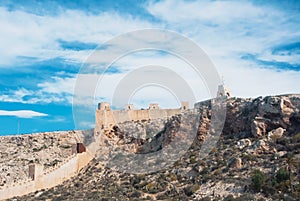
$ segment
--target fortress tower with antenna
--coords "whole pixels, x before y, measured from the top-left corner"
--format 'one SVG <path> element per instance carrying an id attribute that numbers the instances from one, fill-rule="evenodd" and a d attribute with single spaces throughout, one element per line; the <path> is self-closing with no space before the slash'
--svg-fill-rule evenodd
<path id="1" fill-rule="evenodd" d="M 227 97 L 225 98 L 231 97 L 231 94 L 227 87 L 225 87 L 225 83 L 223 75 L 222 78 L 222 85 L 221 83 L 218 87 L 217 97 Z"/>

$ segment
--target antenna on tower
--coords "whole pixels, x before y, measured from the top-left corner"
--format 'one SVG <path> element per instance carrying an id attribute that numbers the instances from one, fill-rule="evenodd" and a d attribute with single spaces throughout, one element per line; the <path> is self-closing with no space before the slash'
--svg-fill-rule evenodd
<path id="1" fill-rule="evenodd" d="M 221 76 L 222 81 L 222 85 L 225 85 L 225 82 L 224 75 Z"/>

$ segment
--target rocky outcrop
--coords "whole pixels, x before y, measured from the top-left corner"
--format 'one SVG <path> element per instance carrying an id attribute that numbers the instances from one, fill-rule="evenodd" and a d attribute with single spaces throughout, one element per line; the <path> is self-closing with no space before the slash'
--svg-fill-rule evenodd
<path id="1" fill-rule="evenodd" d="M 300 122 L 299 116 L 300 104 L 299 106 L 300 101 L 300 97 L 297 95 L 284 95 L 282 96 L 271 96 L 260 100 L 257 105 L 257 109 L 256 114 L 254 120 L 252 124 L 252 129 L 251 129 L 253 136 L 260 136 L 265 135 L 271 131 L 280 127 L 283 129 L 287 129 L 290 132 L 294 132 L 299 131 L 300 127 L 299 125 L 296 125 L 296 122 Z"/>
<path id="2" fill-rule="evenodd" d="M 300 95 L 282 95 L 280 96 L 269 96 L 264 98 L 260 97 L 255 99 L 249 99 L 231 98 L 227 100 L 227 109 L 226 120 L 223 132 L 223 134 L 228 135 L 242 135 L 246 137 L 252 136 L 254 137 L 265 136 L 271 131 L 280 127 L 285 130 L 289 133 L 295 133 L 300 131 Z"/>
<path id="3" fill-rule="evenodd" d="M 226 119 L 222 133 L 217 143 L 206 157 L 202 158 L 199 154 L 202 146 L 209 137 L 208 132 L 213 114 L 211 102 L 207 101 L 199 105 L 199 126 L 193 143 L 187 151 L 179 159 L 169 166 L 156 172 L 141 174 L 131 174 L 120 171 L 116 168 L 105 167 L 103 161 L 106 155 L 122 149 L 136 154 L 151 153 L 162 149 L 178 136 L 184 140 L 185 132 L 190 129 L 189 112 L 167 119 L 162 119 L 157 121 L 135 122 L 126 122 L 122 125 L 117 125 L 111 129 L 96 133 L 95 140 L 101 140 L 97 147 L 101 154 L 102 158 L 98 158 L 76 177 L 54 188 L 30 194 L 16 200 L 45 200 L 50 198 L 54 200 L 109 200 L 113 199 L 118 200 L 257 200 L 298 200 L 300 193 L 300 155 L 300 95 L 283 95 L 277 96 L 260 97 L 255 99 L 230 98 L 226 99 Z M 259 181 L 264 182 L 259 192 L 254 187 L 253 172 L 259 172 Z M 152 126 L 160 131 L 150 130 Z M 130 164 L 123 163 L 122 165 L 130 167 Z M 148 134 L 143 128 L 150 129 Z M 142 166 L 148 161 L 141 161 Z"/>

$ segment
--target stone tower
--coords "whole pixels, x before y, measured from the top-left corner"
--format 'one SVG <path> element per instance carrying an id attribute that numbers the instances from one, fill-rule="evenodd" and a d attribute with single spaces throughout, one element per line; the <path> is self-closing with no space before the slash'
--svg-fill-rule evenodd
<path id="1" fill-rule="evenodd" d="M 231 93 L 230 92 L 224 85 L 224 84 L 220 85 L 218 87 L 217 97 L 227 97 L 225 98 L 231 97 Z"/>
<path id="2" fill-rule="evenodd" d="M 107 102 L 102 102 L 98 104 L 98 110 L 110 110 L 110 104 Z"/>
<path id="3" fill-rule="evenodd" d="M 132 104 L 129 104 L 125 105 L 125 110 L 134 110 L 134 105 Z"/>
<path id="4" fill-rule="evenodd" d="M 155 109 L 159 109 L 159 105 L 156 103 L 150 103 L 149 108 L 150 110 Z"/>
<path id="5" fill-rule="evenodd" d="M 181 103 L 181 108 L 182 110 L 186 110 L 189 109 L 189 102 L 183 101 Z"/>
<path id="6" fill-rule="evenodd" d="M 29 178 L 33 180 L 37 180 L 35 179 L 43 174 L 43 166 L 39 164 L 33 163 L 35 164 L 29 164 Z"/>

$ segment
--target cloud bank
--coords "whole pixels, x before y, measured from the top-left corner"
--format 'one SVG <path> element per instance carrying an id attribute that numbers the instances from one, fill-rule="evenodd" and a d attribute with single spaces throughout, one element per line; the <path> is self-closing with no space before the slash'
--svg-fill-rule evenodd
<path id="1" fill-rule="evenodd" d="M 28 118 L 39 117 L 48 116 L 47 114 L 34 111 L 30 110 L 20 110 L 14 111 L 0 110 L 0 116 L 14 116 L 20 118 Z"/>

